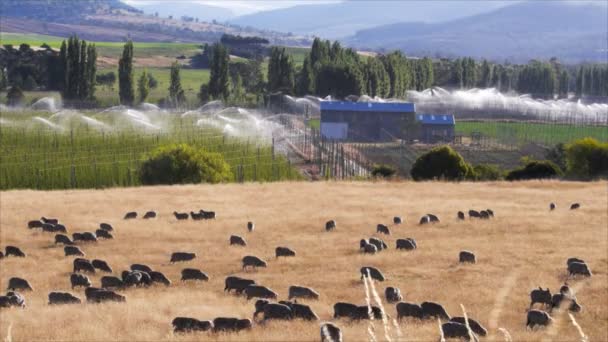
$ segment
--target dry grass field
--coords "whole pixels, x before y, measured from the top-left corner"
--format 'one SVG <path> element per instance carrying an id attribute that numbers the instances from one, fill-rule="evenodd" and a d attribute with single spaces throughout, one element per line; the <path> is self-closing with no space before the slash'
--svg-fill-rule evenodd
<path id="1" fill-rule="evenodd" d="M 398 286 L 407 302 L 437 301 L 453 316 L 462 316 L 461 303 L 471 318 L 475 318 L 489 329 L 487 340 L 506 340 L 498 328 L 506 328 L 514 341 L 578 341 L 582 339 L 564 311 L 554 313 L 555 323 L 547 329 L 525 330 L 530 290 L 542 286 L 556 292 L 566 279 L 566 258 L 575 256 L 585 260 L 593 273 L 592 278 L 570 280 L 583 311 L 573 315 L 590 341 L 608 341 L 608 183 L 531 182 L 513 183 L 385 183 L 355 182 L 297 183 L 157 187 L 82 191 L 9 191 L 0 193 L 0 246 L 17 245 L 27 253 L 27 258 L 7 258 L 0 260 L 0 288 L 5 289 L 10 276 L 27 278 L 35 292 L 25 293 L 27 308 L 0 309 L 0 339 L 10 336 L 13 341 L 53 340 L 70 341 L 246 340 L 265 341 L 311 341 L 319 339 L 319 322 L 271 322 L 237 334 L 172 334 L 171 320 L 178 315 L 210 320 L 218 316 L 252 317 L 255 301 L 222 292 L 226 275 L 246 276 L 274 290 L 285 300 L 288 286 L 296 284 L 312 287 L 322 295 L 319 301 L 307 301 L 323 321 L 332 320 L 333 304 L 339 300 L 365 305 L 365 288 L 359 277 L 359 267 L 367 265 L 379 267 L 388 279 L 374 285 L 383 299 L 385 286 Z M 83 289 L 71 290 L 69 279 L 73 258 L 63 256 L 63 247 L 53 245 L 53 234 L 27 229 L 27 221 L 41 216 L 58 217 L 71 232 L 94 231 L 100 222 L 113 223 L 115 239 L 81 246 L 89 259 L 105 259 L 118 275 L 134 263 L 145 263 L 166 274 L 174 282 L 170 287 L 158 286 L 119 291 L 127 297 L 127 303 L 48 306 L 49 291 L 69 291 L 84 299 Z M 392 340 L 438 341 L 438 322 L 403 320 L 397 329 L 391 324 L 388 334 Z M 376 255 L 363 255 L 358 251 L 359 239 L 374 236 L 377 223 L 388 223 L 393 235 L 384 238 L 391 248 Z M 369 321 L 349 322 L 343 319 L 334 321 L 343 331 L 345 341 L 367 341 Z M 171 212 L 202 209 L 216 210 L 218 218 L 212 222 L 176 221 Z M 457 210 L 493 208 L 496 218 L 486 221 L 456 221 Z M 180 283 L 181 268 L 198 267 L 212 277 L 207 283 Z M 247 253 L 267 259 L 269 268 L 243 272 L 239 260 Z M 124 212 L 157 210 L 158 219 L 123 221 Z M 197 252 L 198 258 L 186 263 L 169 264 L 170 253 L 177 251 Z M 412 252 L 396 251 L 395 239 L 409 237 L 417 240 L 418 249 Z M 287 245 L 297 251 L 297 258 L 275 260 L 274 248 Z M 458 252 L 464 249 L 476 252 L 478 264 L 458 265 Z M 442 222 L 433 226 L 418 226 L 418 218 L 429 212 L 438 215 Z M 227 240 L 231 234 L 244 236 L 248 247 L 230 247 Z M 375 336 L 378 341 L 387 339 L 381 322 L 373 321 Z M 328 233 L 324 231 L 324 221 L 336 219 L 338 230 Z M 405 217 L 405 223 L 397 227 L 391 223 L 394 215 Z M 395 305 L 383 303 L 390 317 L 396 317 Z M 255 221 L 256 231 L 248 234 L 245 223 Z M 567 210 L 572 202 L 581 202 L 580 210 Z M 558 207 L 553 213 L 547 207 L 554 201 Z M 101 275 L 91 276 L 96 287 Z"/>

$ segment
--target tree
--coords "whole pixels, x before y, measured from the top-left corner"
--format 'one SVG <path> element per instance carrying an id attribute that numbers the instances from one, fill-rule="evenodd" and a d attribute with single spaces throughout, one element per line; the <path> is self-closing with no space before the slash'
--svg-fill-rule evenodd
<path id="1" fill-rule="evenodd" d="M 210 100 L 209 88 L 208 84 L 205 84 L 203 83 L 200 88 L 198 95 L 199 100 L 201 104 L 205 104 L 206 103 Z"/>
<path id="2" fill-rule="evenodd" d="M 303 96 L 309 94 L 315 94 L 315 75 L 314 70 L 311 64 L 309 56 L 306 56 L 304 60 L 302 68 L 299 73 L 297 79 L 296 94 Z"/>
<path id="3" fill-rule="evenodd" d="M 138 90 L 139 102 L 142 103 L 146 100 L 149 94 L 149 79 L 148 74 L 146 69 L 144 69 L 138 80 Z"/>
<path id="4" fill-rule="evenodd" d="M 24 96 L 22 90 L 17 86 L 13 86 L 8 90 L 7 95 L 7 104 L 10 106 L 18 106 L 22 104 L 24 99 Z"/>
<path id="5" fill-rule="evenodd" d="M 422 180 L 463 180 L 471 176 L 473 173 L 471 166 L 466 163 L 461 155 L 450 147 L 445 145 L 433 149 L 417 158 L 413 165 L 411 172 L 412 178 L 417 181 Z"/>
<path id="6" fill-rule="evenodd" d="M 87 73 L 86 86 L 89 100 L 93 100 L 95 96 L 95 84 L 97 68 L 96 67 L 97 55 L 96 48 L 94 44 L 89 44 L 87 51 L 87 59 L 86 63 Z"/>
<path id="7" fill-rule="evenodd" d="M 230 93 L 229 86 L 229 57 L 227 49 L 222 44 L 216 43 L 211 48 L 211 63 L 210 77 L 208 87 L 210 98 L 227 100 Z"/>
<path id="8" fill-rule="evenodd" d="M 179 107 L 185 103 L 185 95 L 181 85 L 180 68 L 179 64 L 176 62 L 174 62 L 171 67 L 170 76 L 169 96 L 169 100 L 173 107 Z"/>
<path id="9" fill-rule="evenodd" d="M 88 95 L 89 89 L 88 82 L 89 78 L 88 73 L 89 69 L 87 65 L 87 43 L 83 40 L 80 44 L 80 48 L 78 60 L 78 99 L 85 99 L 89 98 L 89 93 Z"/>
<path id="10" fill-rule="evenodd" d="M 133 104 L 135 96 L 134 92 L 133 75 L 133 43 L 129 40 L 124 46 L 122 56 L 119 62 L 118 74 L 119 84 L 119 95 L 121 104 L 129 106 Z"/>
<path id="11" fill-rule="evenodd" d="M 546 161 L 529 161 L 525 166 L 511 171 L 506 175 L 505 179 L 509 181 L 514 181 L 536 179 L 542 179 L 555 178 L 563 174 L 559 167 L 553 163 L 549 161 L 545 160 Z"/>
<path id="12" fill-rule="evenodd" d="M 566 146 L 566 162 L 569 175 L 581 179 L 592 179 L 601 177 L 608 178 L 608 143 L 601 143 L 594 139 L 590 138 L 586 138 L 576 141 Z"/>
<path id="13" fill-rule="evenodd" d="M 293 63 L 291 56 L 287 54 L 285 48 L 279 47 L 272 47 L 270 55 L 268 70 L 268 90 L 271 92 L 281 91 L 288 94 L 293 94 L 295 83 L 295 75 Z"/>
<path id="14" fill-rule="evenodd" d="M 233 102 L 237 103 L 237 104 L 242 102 L 244 98 L 244 93 L 243 88 L 242 79 L 239 73 L 237 73 L 235 77 L 232 81 L 232 88 L 231 95 Z"/>
<path id="15" fill-rule="evenodd" d="M 383 98 L 389 96 L 390 88 L 390 80 L 383 63 L 379 59 L 375 58 L 368 58 L 365 68 L 366 76 L 366 85 L 365 90 L 368 95 L 373 97 L 378 96 Z"/>
<path id="16" fill-rule="evenodd" d="M 6 75 L 6 68 L 0 67 L 0 91 L 5 90 L 8 84 L 7 78 Z"/>

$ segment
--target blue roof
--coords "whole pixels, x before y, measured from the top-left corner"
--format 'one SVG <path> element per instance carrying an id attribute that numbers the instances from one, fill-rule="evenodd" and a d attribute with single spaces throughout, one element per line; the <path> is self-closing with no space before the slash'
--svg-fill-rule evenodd
<path id="1" fill-rule="evenodd" d="M 382 112 L 388 112 L 411 113 L 415 112 L 415 106 L 413 103 L 401 102 L 360 102 L 338 101 L 320 101 L 320 107 L 321 111 L 349 111 Z"/>
<path id="2" fill-rule="evenodd" d="M 416 114 L 417 119 L 423 124 L 442 125 L 455 125 L 455 119 L 453 115 L 449 114 Z"/>

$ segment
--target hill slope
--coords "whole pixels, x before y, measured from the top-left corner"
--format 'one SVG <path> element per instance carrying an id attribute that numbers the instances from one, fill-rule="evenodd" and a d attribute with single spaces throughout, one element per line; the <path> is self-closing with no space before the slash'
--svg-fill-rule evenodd
<path id="1" fill-rule="evenodd" d="M 210 22 L 214 20 L 223 21 L 234 17 L 234 13 L 226 8 L 219 7 L 202 4 L 190 1 L 189 2 L 183 1 L 164 2 L 162 1 L 154 1 L 154 2 L 138 4 L 134 6 L 142 10 L 147 14 L 153 14 L 157 13 L 162 17 L 167 17 L 170 15 L 175 18 L 179 18 L 183 16 L 197 18 L 201 21 L 206 21 Z"/>

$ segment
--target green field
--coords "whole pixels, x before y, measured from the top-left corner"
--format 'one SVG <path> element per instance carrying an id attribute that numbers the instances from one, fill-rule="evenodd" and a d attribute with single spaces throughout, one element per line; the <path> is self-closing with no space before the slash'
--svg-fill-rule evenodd
<path id="1" fill-rule="evenodd" d="M 269 138 L 260 137 L 240 138 L 230 137 L 217 130 L 196 126 L 194 118 L 183 118 L 179 115 L 165 113 L 151 116 L 156 124 L 164 128 L 160 131 L 139 129 L 129 125 L 119 126 L 106 113 L 86 112 L 87 116 L 108 124 L 114 124 L 101 130 L 72 117 L 69 121 L 59 121 L 44 112 L 0 112 L 0 189 L 30 188 L 35 189 L 95 188 L 119 186 L 136 186 L 140 184 L 136 171 L 146 153 L 158 146 L 170 143 L 186 143 L 203 148 L 208 151 L 220 153 L 231 167 L 234 181 L 265 181 L 295 179 L 301 178 L 298 172 L 290 166 L 284 157 L 274 154 Z M 52 128 L 36 121 L 35 116 L 48 119 L 64 128 Z"/>

